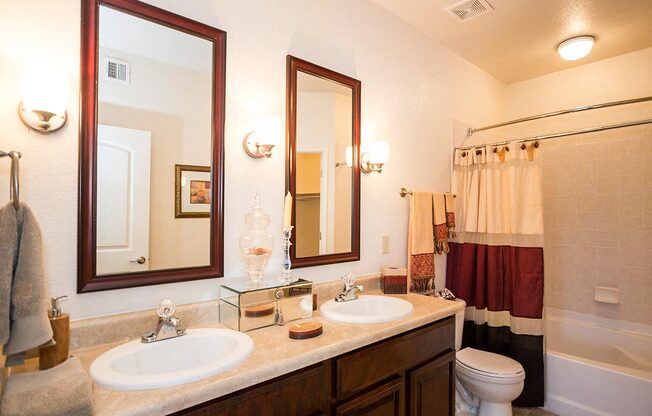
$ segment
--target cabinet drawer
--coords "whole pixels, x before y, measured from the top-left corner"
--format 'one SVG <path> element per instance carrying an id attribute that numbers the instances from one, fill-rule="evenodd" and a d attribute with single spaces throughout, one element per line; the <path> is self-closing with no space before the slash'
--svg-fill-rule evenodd
<path id="1" fill-rule="evenodd" d="M 262 416 L 307 416 L 329 414 L 329 397 L 330 365 L 326 362 L 290 374 L 227 396 L 180 411 L 173 415 L 208 416 L 249 416 L 253 415 Z"/>
<path id="2" fill-rule="evenodd" d="M 334 359 L 335 371 L 335 398 L 339 400 L 381 381 L 391 376 L 408 370 L 435 357 L 443 352 L 454 350 L 455 336 L 455 326 L 454 317 L 450 317 L 443 320 L 395 337 L 355 351 Z"/>
<path id="3" fill-rule="evenodd" d="M 336 407 L 335 412 L 335 416 L 403 416 L 405 406 L 404 391 L 405 391 L 403 378 L 401 377 L 379 387 L 370 392 L 364 394 Z"/>

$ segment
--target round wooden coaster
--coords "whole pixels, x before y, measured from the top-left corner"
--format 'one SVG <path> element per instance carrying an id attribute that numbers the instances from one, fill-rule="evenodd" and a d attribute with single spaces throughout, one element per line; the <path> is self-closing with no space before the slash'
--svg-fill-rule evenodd
<path id="1" fill-rule="evenodd" d="M 273 314 L 275 310 L 275 304 L 266 304 L 250 307 L 244 309 L 245 317 L 250 317 L 250 318 L 266 316 Z"/>
<path id="2" fill-rule="evenodd" d="M 299 340 L 312 338 L 318 336 L 322 334 L 323 330 L 322 324 L 315 322 L 309 322 L 305 323 L 292 325 L 289 329 L 289 338 Z"/>

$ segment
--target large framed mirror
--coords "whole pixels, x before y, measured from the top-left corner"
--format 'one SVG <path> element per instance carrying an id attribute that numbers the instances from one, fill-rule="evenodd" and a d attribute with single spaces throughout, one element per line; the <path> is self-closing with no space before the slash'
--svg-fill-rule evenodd
<path id="1" fill-rule="evenodd" d="M 78 293 L 217 277 L 223 276 L 223 219 L 225 62 L 226 32 L 135 0 L 82 0 L 80 168 L 78 271 Z"/>
<path id="2" fill-rule="evenodd" d="M 292 56 L 287 56 L 287 123 L 286 188 L 293 196 L 293 208 L 292 223 L 294 229 L 290 254 L 293 268 L 360 260 L 360 103 L 361 81 Z"/>

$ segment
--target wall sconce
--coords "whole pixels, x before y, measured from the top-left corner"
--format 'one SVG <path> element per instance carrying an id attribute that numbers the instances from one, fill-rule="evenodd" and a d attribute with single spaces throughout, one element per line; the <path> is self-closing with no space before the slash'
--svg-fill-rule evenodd
<path id="1" fill-rule="evenodd" d="M 353 165 L 352 162 L 352 146 L 348 146 L 345 151 L 345 162 L 336 162 L 335 166 L 337 167 L 343 166 L 347 165 L 350 169 Z"/>
<path id="2" fill-rule="evenodd" d="M 389 144 L 386 142 L 373 142 L 368 145 L 366 150 L 361 155 L 361 164 L 360 168 L 363 173 L 369 173 L 374 172 L 381 173 L 384 165 L 389 160 Z"/>
<path id="3" fill-rule="evenodd" d="M 273 148 L 279 143 L 282 132 L 282 126 L 280 118 L 276 117 L 266 117 L 259 120 L 256 124 L 255 130 L 247 134 L 243 140 L 243 147 L 247 155 L 255 159 L 266 157 L 267 158 L 271 157 Z"/>
<path id="4" fill-rule="evenodd" d="M 62 128 L 67 123 L 67 109 L 69 91 L 66 76 L 43 66 L 28 69 L 22 74 L 20 87 L 21 101 L 18 108 L 19 116 L 23 123 L 32 129 L 42 134 L 49 134 Z"/>

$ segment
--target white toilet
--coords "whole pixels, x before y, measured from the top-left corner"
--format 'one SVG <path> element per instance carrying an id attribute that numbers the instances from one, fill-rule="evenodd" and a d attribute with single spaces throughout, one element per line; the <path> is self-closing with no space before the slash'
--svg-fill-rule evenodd
<path id="1" fill-rule="evenodd" d="M 464 323 L 464 310 L 456 314 L 456 385 L 457 415 L 498 416 L 512 416 L 511 402 L 521 394 L 524 386 L 525 372 L 521 364 L 510 358 L 497 354 L 470 348 L 461 349 L 462 335 Z"/>

